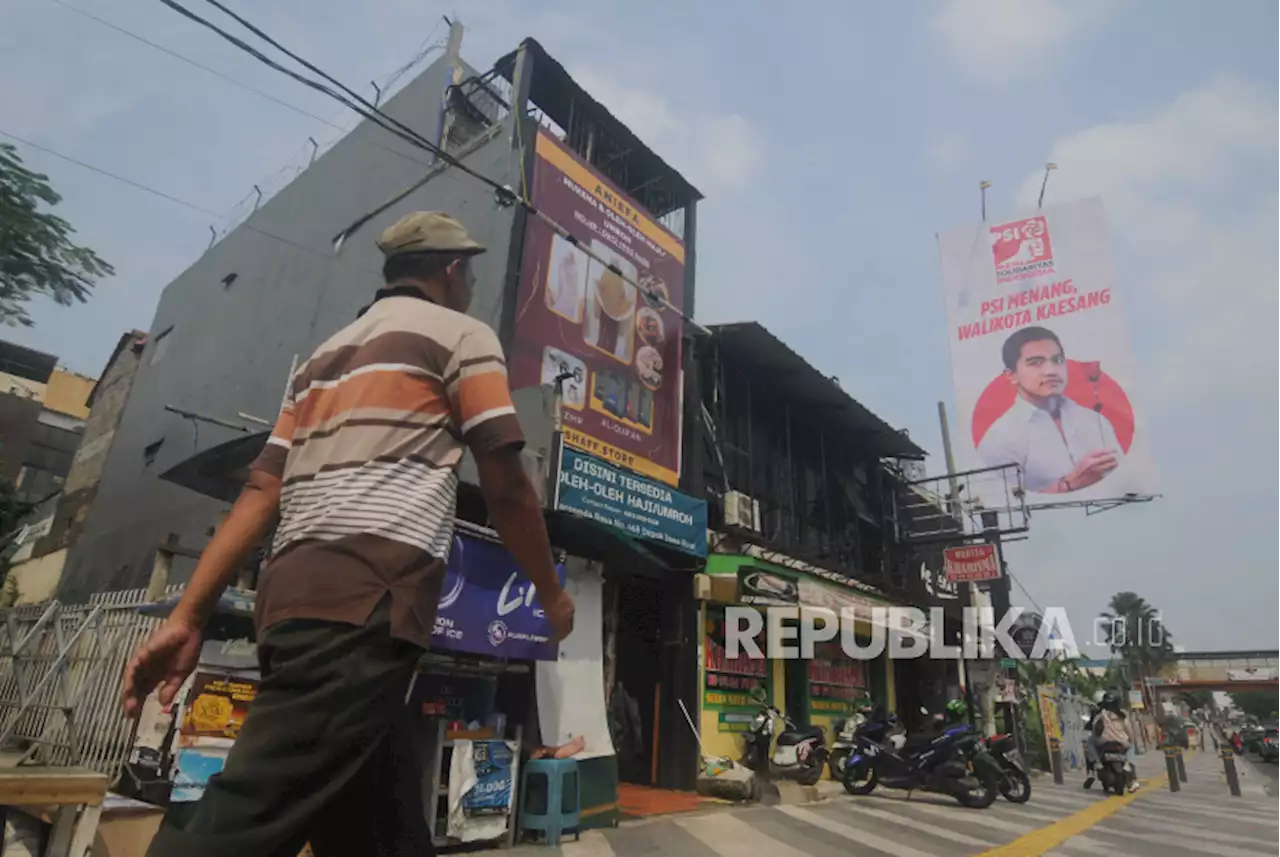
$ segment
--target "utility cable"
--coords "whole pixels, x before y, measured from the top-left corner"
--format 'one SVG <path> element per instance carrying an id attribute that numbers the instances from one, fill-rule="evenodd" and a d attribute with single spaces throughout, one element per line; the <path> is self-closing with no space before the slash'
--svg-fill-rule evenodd
<path id="1" fill-rule="evenodd" d="M 208 209 L 128 178 L 33 142 L 0 128 L 0 136 L 7 137 L 30 148 L 75 165 L 89 171 L 196 212 L 215 217 L 222 216 Z M 327 259 L 333 258 L 329 254 L 254 226 L 245 222 L 242 226 L 250 231 Z"/>
<path id="2" fill-rule="evenodd" d="M 616 263 L 605 259 L 585 246 L 566 229 L 510 188 L 472 169 L 410 127 L 388 115 L 333 77 L 283 46 L 260 29 L 216 0 L 205 0 L 211 5 L 223 12 L 270 45 L 347 93 L 348 97 L 321 83 L 283 66 L 246 42 L 173 0 L 159 0 L 165 5 L 187 18 L 203 26 L 270 67 L 317 91 L 321 92 L 347 106 L 378 126 L 476 179 L 494 190 L 496 202 L 501 205 L 517 204 L 546 224 L 565 240 L 607 268 L 650 300 L 670 309 L 702 334 L 710 336 L 710 332 L 659 292 L 641 285 L 625 275 Z M 401 194 L 396 198 L 362 217 L 341 232 L 334 240 L 335 251 L 339 250 L 351 232 L 405 195 Z"/>

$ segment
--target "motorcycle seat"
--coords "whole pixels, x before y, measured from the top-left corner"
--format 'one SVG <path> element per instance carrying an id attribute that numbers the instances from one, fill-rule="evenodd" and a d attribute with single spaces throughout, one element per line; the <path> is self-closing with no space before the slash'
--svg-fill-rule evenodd
<path id="1" fill-rule="evenodd" d="M 787 730 L 781 733 L 778 737 L 777 742 L 779 746 L 788 746 L 798 744 L 804 741 L 815 738 L 821 741 L 825 740 L 825 733 L 821 726 L 813 726 L 801 729 Z"/>

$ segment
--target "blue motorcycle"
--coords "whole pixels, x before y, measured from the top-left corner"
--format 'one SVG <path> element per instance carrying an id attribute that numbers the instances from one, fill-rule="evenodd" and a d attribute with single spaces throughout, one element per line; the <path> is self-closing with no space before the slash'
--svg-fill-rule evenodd
<path id="1" fill-rule="evenodd" d="M 845 760 L 841 779 L 846 791 L 853 795 L 867 795 L 877 787 L 910 791 L 918 790 L 949 795 L 965 807 L 988 808 L 998 796 L 1001 773 L 1000 763 L 990 755 L 978 731 L 968 723 L 949 723 L 935 717 L 932 730 L 900 740 L 901 731 L 896 715 L 881 713 L 864 722 L 855 732 L 855 747 Z"/>

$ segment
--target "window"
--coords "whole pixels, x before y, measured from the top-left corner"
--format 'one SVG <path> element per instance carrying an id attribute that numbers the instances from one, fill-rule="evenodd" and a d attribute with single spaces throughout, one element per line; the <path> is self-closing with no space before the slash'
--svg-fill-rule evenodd
<path id="1" fill-rule="evenodd" d="M 170 326 L 155 337 L 154 342 L 154 346 L 151 357 L 148 364 L 155 367 L 163 358 L 168 351 L 170 335 L 174 328 Z"/>
<path id="2" fill-rule="evenodd" d="M 165 439 L 162 438 L 150 444 L 144 448 L 144 463 L 147 467 L 154 463 Z"/>

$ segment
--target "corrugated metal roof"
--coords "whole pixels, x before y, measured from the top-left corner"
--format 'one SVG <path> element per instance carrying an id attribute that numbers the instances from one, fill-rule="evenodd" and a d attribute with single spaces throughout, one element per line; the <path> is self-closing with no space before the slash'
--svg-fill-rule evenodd
<path id="1" fill-rule="evenodd" d="M 910 439 L 905 432 L 895 429 L 843 390 L 835 380 L 823 374 L 757 321 L 710 326 L 718 347 L 736 363 L 786 393 L 787 399 L 816 410 L 835 427 L 843 427 L 851 433 L 862 436 L 881 458 L 924 459 L 928 454 Z"/>

